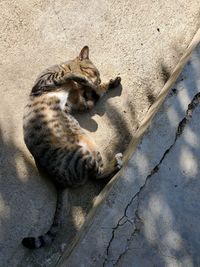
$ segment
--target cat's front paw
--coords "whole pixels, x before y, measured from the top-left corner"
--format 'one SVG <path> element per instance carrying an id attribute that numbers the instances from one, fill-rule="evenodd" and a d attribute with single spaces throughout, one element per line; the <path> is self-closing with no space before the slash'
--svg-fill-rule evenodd
<path id="1" fill-rule="evenodd" d="M 109 82 L 109 89 L 111 89 L 119 86 L 121 82 L 121 77 L 117 76 L 115 79 L 111 79 Z"/>

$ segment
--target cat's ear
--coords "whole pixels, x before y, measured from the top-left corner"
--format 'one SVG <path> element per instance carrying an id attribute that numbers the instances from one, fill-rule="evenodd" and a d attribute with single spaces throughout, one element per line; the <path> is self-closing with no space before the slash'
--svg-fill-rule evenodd
<path id="1" fill-rule="evenodd" d="M 80 60 L 89 59 L 89 47 L 88 46 L 84 46 L 81 51 L 79 55 L 79 58 Z"/>

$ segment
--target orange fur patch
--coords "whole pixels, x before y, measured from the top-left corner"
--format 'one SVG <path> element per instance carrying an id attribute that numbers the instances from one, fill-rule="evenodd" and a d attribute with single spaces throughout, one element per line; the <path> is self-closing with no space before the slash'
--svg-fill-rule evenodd
<path id="1" fill-rule="evenodd" d="M 96 150 L 96 146 L 94 142 L 86 135 L 80 135 L 78 136 L 79 144 L 82 146 L 84 146 L 92 152 L 95 152 Z"/>

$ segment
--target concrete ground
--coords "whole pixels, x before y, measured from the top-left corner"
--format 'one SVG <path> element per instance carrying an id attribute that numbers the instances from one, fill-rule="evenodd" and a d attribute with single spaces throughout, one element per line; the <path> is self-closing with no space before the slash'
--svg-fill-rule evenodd
<path id="1" fill-rule="evenodd" d="M 63 226 L 60 233 L 51 247 L 34 251 L 30 251 L 22 247 L 21 241 L 24 236 L 35 235 L 45 232 L 51 224 L 55 208 L 56 198 L 54 187 L 45 179 L 39 175 L 34 163 L 23 142 L 22 123 L 23 108 L 35 78 L 44 68 L 68 59 L 74 58 L 85 44 L 89 45 L 91 58 L 99 68 L 105 80 L 120 75 L 122 79 L 122 88 L 112 92 L 99 103 L 94 111 L 78 118 L 81 124 L 92 136 L 101 150 L 105 160 L 109 160 L 114 154 L 120 151 L 124 152 L 134 133 L 151 105 L 199 26 L 199 14 L 200 8 L 199 1 L 194 0 L 192 4 L 185 0 L 179 1 L 159 1 L 143 0 L 138 3 L 132 0 L 124 1 L 71 1 L 60 0 L 56 1 L 1 0 L 0 5 L 0 48 L 1 97 L 0 114 L 1 145 L 0 156 L 0 266 L 38 266 L 54 266 L 63 251 L 70 243 L 82 225 L 92 205 L 94 200 L 104 185 L 90 182 L 80 189 L 66 191 L 66 201 L 63 213 Z"/>
<path id="2" fill-rule="evenodd" d="M 128 164 L 124 169 L 120 177 L 112 187 L 107 198 L 94 219 L 86 234 L 68 257 L 63 258 L 57 266 L 61 267 L 68 266 L 80 266 L 85 267 L 100 266 L 109 267 L 113 266 L 128 267 L 154 267 L 195 267 L 200 266 L 200 242 L 199 238 L 200 228 L 199 224 L 200 216 L 200 197 L 199 193 L 200 183 L 199 177 L 200 169 L 200 125 L 199 121 L 200 111 L 200 44 L 192 56 L 161 108 L 154 119 L 149 130 L 145 135 Z"/>

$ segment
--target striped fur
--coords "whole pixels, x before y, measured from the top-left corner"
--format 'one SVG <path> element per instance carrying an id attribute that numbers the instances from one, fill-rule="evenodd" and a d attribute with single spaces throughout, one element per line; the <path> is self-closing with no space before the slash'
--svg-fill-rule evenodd
<path id="1" fill-rule="evenodd" d="M 121 166 L 121 155 L 117 155 L 109 166 L 103 166 L 102 158 L 93 141 L 89 138 L 76 120 L 73 115 L 73 111 L 80 111 L 92 108 L 96 102 L 108 89 L 119 85 L 121 80 L 118 76 L 115 80 L 111 80 L 106 84 L 101 84 L 99 71 L 97 69 L 89 59 L 89 49 L 86 45 L 81 51 L 79 55 L 76 59 L 52 67 L 48 69 L 39 76 L 34 85 L 31 92 L 28 103 L 25 108 L 23 121 L 24 137 L 25 142 L 29 150 L 35 159 L 36 163 L 44 170 L 48 173 L 58 190 L 58 194 L 56 210 L 52 225 L 49 231 L 45 234 L 38 237 L 28 237 L 23 239 L 22 244 L 29 248 L 38 248 L 43 246 L 52 242 L 59 228 L 62 202 L 62 191 L 67 187 L 74 187 L 82 185 L 89 177 L 96 178 L 106 178 L 117 172 Z"/>

